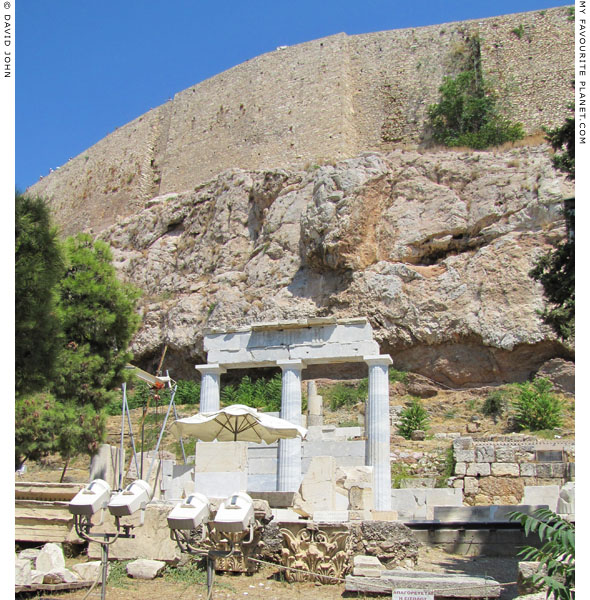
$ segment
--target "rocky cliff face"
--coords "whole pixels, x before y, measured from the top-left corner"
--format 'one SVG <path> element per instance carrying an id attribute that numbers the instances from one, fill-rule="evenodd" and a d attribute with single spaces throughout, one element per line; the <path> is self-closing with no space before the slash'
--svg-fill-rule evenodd
<path id="1" fill-rule="evenodd" d="M 230 170 L 192 191 L 156 197 L 142 210 L 99 234 L 112 245 L 120 275 L 143 289 L 143 324 L 133 343 L 136 361 L 147 365 L 168 343 L 168 363 L 175 377 L 194 377 L 194 364 L 206 361 L 202 345 L 204 328 L 228 328 L 257 322 L 332 315 L 340 317 L 368 316 L 383 352 L 392 355 L 395 367 L 415 370 L 449 386 L 526 378 L 550 357 L 570 355 L 536 315 L 543 305 L 542 288 L 527 276 L 536 258 L 565 235 L 560 201 L 573 190 L 553 168 L 545 146 L 504 152 L 443 152 L 424 154 L 399 150 L 387 155 L 368 153 L 333 165 L 313 166 L 305 171 L 258 171 Z"/>

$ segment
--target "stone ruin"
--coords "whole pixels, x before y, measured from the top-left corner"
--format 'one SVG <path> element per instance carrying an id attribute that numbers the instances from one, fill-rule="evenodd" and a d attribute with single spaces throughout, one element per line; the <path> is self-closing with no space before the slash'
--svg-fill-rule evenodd
<path id="1" fill-rule="evenodd" d="M 302 372 L 306 367 L 317 364 L 364 362 L 369 366 L 369 394 L 365 420 L 366 440 L 357 440 L 356 449 L 349 444 L 336 448 L 340 442 L 334 441 L 331 447 L 324 445 L 321 430 L 313 431 L 309 446 L 305 446 L 299 439 L 279 440 L 276 449 L 268 450 L 265 444 L 260 446 L 259 457 L 252 451 L 252 459 L 265 458 L 276 461 L 276 479 L 271 472 L 249 474 L 256 491 L 298 492 L 304 475 L 313 457 L 324 456 L 353 456 L 364 459 L 362 464 L 372 468 L 373 505 L 367 508 L 382 512 L 391 511 L 391 481 L 389 447 L 389 417 L 388 366 L 393 362 L 388 355 L 380 355 L 377 342 L 373 340 L 372 329 L 366 318 L 351 319 L 319 318 L 313 319 L 260 324 L 233 331 L 212 330 L 205 335 L 204 345 L 209 363 L 195 366 L 202 374 L 200 412 L 220 410 L 220 376 L 229 369 L 277 366 L 282 370 L 282 392 L 280 417 L 299 425 L 302 423 L 301 396 Z M 312 398 L 312 422 L 321 417 L 321 402 L 316 393 Z M 350 466 L 345 462 L 337 461 L 335 466 Z M 255 480 L 254 476 L 267 474 L 267 478 L 259 477 Z M 329 479 L 332 475 L 325 474 L 321 476 Z"/>
<path id="2" fill-rule="evenodd" d="M 367 319 L 316 319 L 307 321 L 262 324 L 231 332 L 212 331 L 204 337 L 210 363 L 196 367 L 202 374 L 200 409 L 203 413 L 219 409 L 220 376 L 229 369 L 278 365 L 283 373 L 281 417 L 301 425 L 301 372 L 307 365 L 365 361 L 369 371 L 369 392 L 365 428 L 323 426 L 321 398 L 310 382 L 306 440 L 283 440 L 271 445 L 240 442 L 196 442 L 194 457 L 186 464 L 176 464 L 175 457 L 159 454 L 159 465 L 149 483 L 156 492 L 145 513 L 145 523 L 140 527 L 137 513 L 126 520 L 136 534 L 132 539 L 120 539 L 111 547 L 111 558 L 121 560 L 138 558 L 175 563 L 181 558 L 180 550 L 171 537 L 166 518 L 174 504 L 197 490 L 208 497 L 214 511 L 224 497 L 244 490 L 254 499 L 257 527 L 254 543 L 228 558 L 216 557 L 215 569 L 246 572 L 256 571 L 258 559 L 299 570 L 285 572 L 288 581 L 313 580 L 328 584 L 347 576 L 346 590 L 369 591 L 370 586 L 401 586 L 406 576 L 396 568 L 412 569 L 416 564 L 420 543 L 433 541 L 456 551 L 463 542 L 465 553 L 506 552 L 507 543 L 473 531 L 458 544 L 456 536 L 435 531 L 440 525 L 461 523 L 467 530 L 471 524 L 487 524 L 492 531 L 497 524 L 506 524 L 515 505 L 524 512 L 543 506 L 574 517 L 574 445 L 566 441 L 534 445 L 530 440 L 455 438 L 453 444 L 456 466 L 449 488 L 391 489 L 390 469 L 389 356 L 380 354 Z M 90 478 L 104 478 L 116 488 L 118 463 L 115 449 L 104 445 L 93 460 Z M 33 583 L 54 575 L 40 574 L 22 559 L 17 560 L 18 581 Z M 106 513 L 103 524 L 96 523 L 95 532 L 114 531 L 115 520 Z M 90 542 L 87 555 L 91 560 L 100 558 L 100 545 Z M 497 491 L 485 497 L 486 506 L 475 506 L 487 489 Z M 153 565 L 137 565 L 137 573 L 151 572 Z M 499 595 L 500 587 L 485 588 L 490 598 Z M 437 576 L 430 584 L 445 587 L 445 580 Z M 466 579 L 453 585 L 478 587 Z M 430 530 L 415 525 L 431 525 Z M 423 573 L 424 583 L 431 580 Z M 71 522 L 68 537 L 72 540 Z"/>

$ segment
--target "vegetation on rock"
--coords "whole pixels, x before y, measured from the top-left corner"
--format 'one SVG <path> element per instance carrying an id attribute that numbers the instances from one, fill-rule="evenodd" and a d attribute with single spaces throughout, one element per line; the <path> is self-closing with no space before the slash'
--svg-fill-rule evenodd
<path id="1" fill-rule="evenodd" d="M 463 59 L 462 70 L 455 76 L 445 77 L 439 89 L 440 95 L 440 102 L 429 106 L 427 113 L 434 140 L 449 147 L 464 146 L 476 149 L 483 149 L 520 139 L 525 135 L 521 123 L 514 123 L 499 113 L 497 105 L 497 95 L 483 77 L 481 66 L 479 37 L 473 36 L 467 42 L 467 52 Z"/>
<path id="2" fill-rule="evenodd" d="M 320 394 L 329 405 L 331 410 L 335 411 L 343 407 L 350 407 L 354 405 L 367 400 L 368 394 L 368 379 L 364 378 L 356 385 L 348 385 L 344 383 L 338 383 L 332 386 L 320 389 Z"/>
<path id="3" fill-rule="evenodd" d="M 575 178 L 575 119 L 573 115 L 566 118 L 562 125 L 551 130 L 546 130 L 546 138 L 556 152 L 553 158 L 554 166 L 559 170 L 567 174 L 568 178 L 574 180 Z M 571 104 L 569 108 L 573 112 L 575 104 Z"/>
<path id="4" fill-rule="evenodd" d="M 280 411 L 281 402 L 282 380 L 280 374 L 276 374 L 271 379 L 260 378 L 254 381 L 248 376 L 243 377 L 241 381 L 236 385 L 227 385 L 222 388 L 220 395 L 221 403 L 226 406 L 233 404 L 241 404 L 265 411 L 275 412 Z"/>
<path id="5" fill-rule="evenodd" d="M 506 410 L 508 405 L 508 392 L 504 389 L 500 388 L 492 391 L 486 396 L 482 406 L 482 412 L 487 415 L 497 418 L 503 414 Z"/>

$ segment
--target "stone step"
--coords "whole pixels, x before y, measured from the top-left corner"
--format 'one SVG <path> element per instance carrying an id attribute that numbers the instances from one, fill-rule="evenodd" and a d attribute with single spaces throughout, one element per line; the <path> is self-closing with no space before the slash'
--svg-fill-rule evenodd
<path id="1" fill-rule="evenodd" d="M 380 577 L 346 576 L 345 591 L 358 592 L 369 592 L 390 595 L 396 590 L 412 590 L 428 592 L 434 592 L 435 598 L 496 598 L 500 596 L 502 586 L 496 581 L 489 578 L 452 574 L 452 575 L 425 572 L 396 570 L 382 572 Z"/>
<path id="2" fill-rule="evenodd" d="M 509 513 L 516 511 L 529 514 L 541 508 L 547 509 L 548 505 L 492 505 L 488 506 L 465 506 L 461 507 L 449 506 L 435 506 L 433 510 L 433 517 L 435 521 L 444 522 L 510 522 Z"/>
<path id="3" fill-rule="evenodd" d="M 15 499 L 20 500 L 59 501 L 69 501 L 81 490 L 88 484 L 82 483 L 56 483 L 34 482 L 15 482 Z"/>

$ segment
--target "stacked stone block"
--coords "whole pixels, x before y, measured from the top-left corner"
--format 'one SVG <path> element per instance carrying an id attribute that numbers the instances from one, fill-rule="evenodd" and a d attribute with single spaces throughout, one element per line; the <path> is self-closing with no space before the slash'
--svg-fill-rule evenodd
<path id="1" fill-rule="evenodd" d="M 465 502 L 469 504 L 516 504 L 522 501 L 525 486 L 543 486 L 556 485 L 560 486 L 574 478 L 575 470 L 573 442 L 566 441 L 552 443 L 553 450 L 547 450 L 548 444 L 540 444 L 534 441 L 477 441 L 470 437 L 460 437 L 453 442 L 455 462 L 455 476 L 452 483 L 453 487 L 463 489 Z"/>

